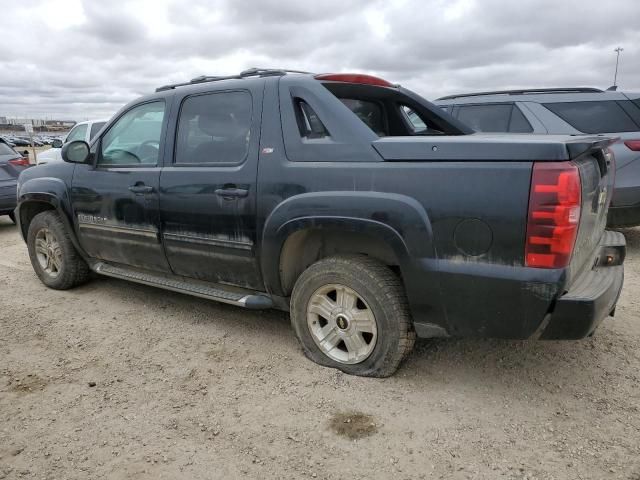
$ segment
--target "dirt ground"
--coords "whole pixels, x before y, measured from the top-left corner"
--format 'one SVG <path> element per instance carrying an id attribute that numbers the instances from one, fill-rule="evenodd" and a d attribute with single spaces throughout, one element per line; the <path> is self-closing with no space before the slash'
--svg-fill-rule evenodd
<path id="1" fill-rule="evenodd" d="M 523 342 L 484 340 L 450 340 L 422 341 L 395 377 L 380 380 L 350 377 L 307 361 L 299 349 L 285 314 L 273 311 L 255 312 L 108 278 L 97 278 L 83 287 L 65 292 L 48 290 L 35 278 L 16 228 L 0 216 L 0 479 L 28 478 L 49 479 L 189 479 L 270 478 L 367 479 L 384 478 L 509 479 L 640 479 L 640 229 L 627 230 L 626 282 L 615 319 L 607 318 L 593 338 L 575 342 Z"/>

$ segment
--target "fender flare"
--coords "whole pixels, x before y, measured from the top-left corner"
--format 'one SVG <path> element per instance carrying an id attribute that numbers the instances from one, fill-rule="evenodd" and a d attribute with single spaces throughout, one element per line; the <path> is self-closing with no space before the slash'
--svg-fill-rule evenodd
<path id="1" fill-rule="evenodd" d="M 54 211 L 59 215 L 65 227 L 74 246 L 81 256 L 86 260 L 88 257 L 79 242 L 73 225 L 70 204 L 65 183 L 61 179 L 53 178 L 37 178 L 28 181 L 21 185 L 18 197 L 17 213 L 16 217 L 23 240 L 26 242 L 27 232 L 22 223 L 21 209 L 25 204 L 40 203 L 44 203 L 52 206 Z M 45 185 L 49 188 L 45 191 L 41 188 Z"/>
<path id="2" fill-rule="evenodd" d="M 402 273 L 410 269 L 412 259 L 421 258 L 435 258 L 431 224 L 424 208 L 414 199 L 405 195 L 382 192 L 352 192 L 335 191 L 306 193 L 287 198 L 274 209 L 265 222 L 262 234 L 261 268 L 267 292 L 283 295 L 280 270 L 281 254 L 286 241 L 293 233 L 306 229 L 337 229 L 371 235 L 382 240 L 391 248 L 399 262 Z"/>

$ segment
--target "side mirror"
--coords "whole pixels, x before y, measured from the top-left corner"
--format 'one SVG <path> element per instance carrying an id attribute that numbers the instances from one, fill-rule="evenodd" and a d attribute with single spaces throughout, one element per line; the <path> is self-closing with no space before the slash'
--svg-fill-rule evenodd
<path id="1" fill-rule="evenodd" d="M 90 149 L 88 144 L 84 141 L 80 140 L 76 140 L 69 143 L 63 144 L 61 151 L 61 155 L 63 160 L 70 163 L 87 163 L 89 159 L 90 155 Z"/>
<path id="2" fill-rule="evenodd" d="M 58 139 L 54 139 L 51 144 L 52 148 L 60 148 L 64 145 L 63 144 L 62 140 Z"/>

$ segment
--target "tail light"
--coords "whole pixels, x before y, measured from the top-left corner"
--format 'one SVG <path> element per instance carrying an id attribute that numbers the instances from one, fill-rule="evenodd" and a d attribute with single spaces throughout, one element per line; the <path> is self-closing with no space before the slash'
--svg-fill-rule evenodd
<path id="1" fill-rule="evenodd" d="M 21 158 L 12 159 L 7 162 L 14 166 L 29 166 L 30 164 L 28 158 L 21 157 Z"/>
<path id="2" fill-rule="evenodd" d="M 624 143 L 627 147 L 628 148 L 633 151 L 640 151 L 640 140 L 626 140 L 628 141 L 624 141 Z"/>
<path id="3" fill-rule="evenodd" d="M 578 169 L 575 165 L 568 162 L 535 162 L 533 168 L 529 204 L 525 251 L 525 265 L 530 267 L 545 268 L 562 268 L 567 266 L 571 259 L 579 225 L 581 209 L 581 182 Z"/>

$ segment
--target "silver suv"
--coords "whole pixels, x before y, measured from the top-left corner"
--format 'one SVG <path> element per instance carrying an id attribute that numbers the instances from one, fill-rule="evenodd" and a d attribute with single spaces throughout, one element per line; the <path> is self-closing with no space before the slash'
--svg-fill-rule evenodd
<path id="1" fill-rule="evenodd" d="M 632 93 L 609 90 L 605 91 L 593 88 L 564 88 L 560 89 L 534 89 L 501 91 L 454 95 L 443 97 L 434 102 L 459 120 L 477 131 L 546 134 L 605 134 L 620 137 L 620 141 L 612 146 L 616 160 L 616 172 L 615 189 L 607 224 L 619 227 L 640 225 L 640 93 Z"/>

